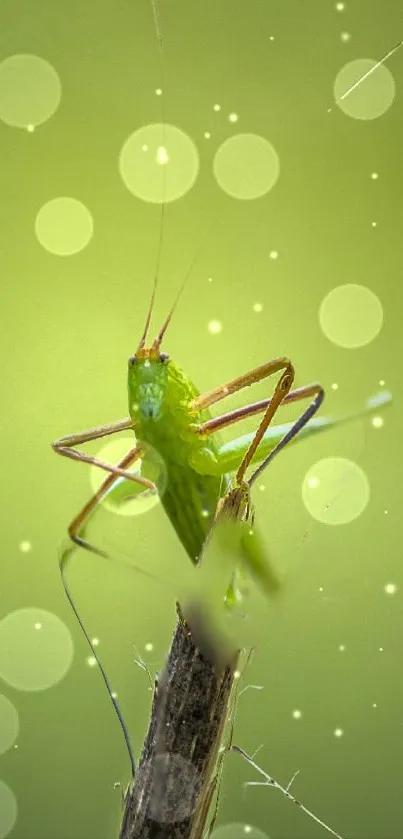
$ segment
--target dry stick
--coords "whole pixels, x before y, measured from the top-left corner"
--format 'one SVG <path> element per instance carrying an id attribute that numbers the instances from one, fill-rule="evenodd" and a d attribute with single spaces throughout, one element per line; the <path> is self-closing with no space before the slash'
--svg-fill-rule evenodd
<path id="1" fill-rule="evenodd" d="M 190 621 L 197 629 L 192 633 L 178 606 L 178 620 L 167 662 L 161 677 L 156 679 L 150 722 L 137 772 L 126 797 L 120 839 L 201 839 L 216 786 L 216 776 L 211 778 L 217 760 L 230 704 L 230 699 L 239 653 L 235 651 L 226 662 L 221 653 L 216 656 L 201 615 Z M 203 648 L 203 654 L 196 643 L 194 634 Z"/>
<path id="2" fill-rule="evenodd" d="M 126 796 L 120 839 L 202 839 L 218 778 L 217 765 L 222 763 L 220 752 L 225 726 L 230 713 L 232 689 L 241 652 L 230 642 L 220 639 L 210 624 L 206 608 L 200 603 L 195 602 L 186 604 L 186 619 L 181 608 L 177 603 L 178 619 L 167 661 L 161 677 L 156 679 L 149 726 L 137 771 Z M 220 504 L 215 520 L 244 521 L 249 515 L 250 505 L 245 503 L 245 487 L 230 490 Z M 203 555 L 216 527 L 215 523 L 203 549 Z"/>

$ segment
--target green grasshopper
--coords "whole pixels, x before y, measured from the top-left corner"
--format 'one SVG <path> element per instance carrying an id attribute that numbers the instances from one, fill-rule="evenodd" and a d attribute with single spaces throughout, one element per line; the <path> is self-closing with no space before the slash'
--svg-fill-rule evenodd
<path id="1" fill-rule="evenodd" d="M 161 499 L 161 503 L 192 563 L 197 563 L 220 500 L 236 487 L 249 499 L 251 487 L 276 454 L 295 438 L 315 433 L 347 419 L 313 418 L 324 400 L 324 389 L 316 382 L 293 390 L 294 366 L 288 358 L 280 358 L 270 361 L 202 394 L 187 375 L 160 347 L 174 311 L 173 307 L 154 341 L 147 349 L 145 345 L 155 297 L 154 290 L 144 330 L 136 351 L 128 360 L 128 391 L 129 417 L 64 437 L 51 444 L 53 448 L 60 455 L 93 465 L 110 473 L 101 486 L 70 524 L 68 534 L 75 544 L 106 557 L 106 552 L 88 542 L 82 535 L 85 525 L 116 482 L 122 478 L 141 485 L 145 490 L 158 492 L 155 483 L 129 469 L 143 456 L 148 446 L 156 450 L 165 464 L 167 484 Z M 114 434 L 124 430 L 134 431 L 137 442 L 115 466 L 80 451 L 78 445 Z M 241 390 L 274 374 L 280 374 L 272 396 L 213 417 L 209 409 L 212 405 Z M 278 582 L 263 554 L 256 555 L 256 543 L 247 539 L 242 545 L 245 565 L 259 578 L 259 583 L 269 595 L 276 591 Z M 218 431 L 257 414 L 264 414 L 256 431 L 223 444 Z M 295 422 L 269 428 L 278 407 L 309 398 L 310 403 Z M 367 413 L 391 400 L 390 393 L 384 392 L 371 399 L 357 416 Z M 247 468 L 257 461 L 259 465 L 246 480 Z"/>

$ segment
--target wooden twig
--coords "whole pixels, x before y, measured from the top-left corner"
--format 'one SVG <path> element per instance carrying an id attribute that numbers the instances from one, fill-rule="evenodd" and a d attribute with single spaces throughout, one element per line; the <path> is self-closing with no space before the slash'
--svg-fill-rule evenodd
<path id="1" fill-rule="evenodd" d="M 169 655 L 162 675 L 156 679 L 149 726 L 137 772 L 126 796 L 120 839 L 201 839 L 216 786 L 217 776 L 214 772 L 230 706 L 230 700 L 239 653 L 220 647 L 209 632 L 205 614 L 195 604 L 187 613 L 186 621 L 178 605 L 178 618 Z"/>

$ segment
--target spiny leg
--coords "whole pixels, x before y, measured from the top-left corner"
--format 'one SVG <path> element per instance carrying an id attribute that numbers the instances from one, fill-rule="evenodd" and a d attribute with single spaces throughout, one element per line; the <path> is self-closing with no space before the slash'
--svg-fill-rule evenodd
<path id="1" fill-rule="evenodd" d="M 281 405 L 289 404 L 313 396 L 311 403 L 289 430 L 255 471 L 247 482 L 250 487 L 261 472 L 265 469 L 269 462 L 306 424 L 318 410 L 324 399 L 324 390 L 320 384 L 314 383 L 287 392 L 283 395 L 286 372 L 281 378 L 272 397 L 239 408 L 209 420 L 197 427 L 197 434 L 202 437 L 207 436 L 242 419 L 265 411 L 265 414 L 245 455 L 240 464 L 236 473 L 237 484 L 243 483 L 245 473 L 268 427 L 276 412 Z M 285 387 L 289 386 L 287 381 Z"/>
<path id="2" fill-rule="evenodd" d="M 308 387 L 309 392 L 304 394 L 304 396 L 314 395 L 313 399 L 306 409 L 291 427 L 270 453 L 256 469 L 248 480 L 248 485 L 250 489 L 253 484 L 270 462 L 276 455 L 282 449 L 295 437 L 319 409 L 324 399 L 325 393 L 322 385 L 316 384 Z M 238 469 L 237 478 L 240 471 Z M 243 462 L 240 468 L 242 468 Z"/>
<path id="3" fill-rule="evenodd" d="M 196 397 L 191 404 L 190 410 L 199 411 L 207 408 L 226 397 L 244 388 L 260 381 L 274 374 L 283 370 L 284 373 L 280 380 L 281 381 L 286 374 L 290 377 L 290 388 L 295 375 L 293 366 L 290 360 L 284 356 L 270 361 L 230 381 Z"/>
<path id="4" fill-rule="evenodd" d="M 88 519 L 119 477 L 115 472 L 106 477 L 98 490 L 83 507 L 75 517 L 68 527 L 68 533 L 73 542 L 79 546 L 106 558 L 109 558 L 109 554 L 105 551 L 93 545 L 79 535 L 79 532 L 86 523 Z M 117 468 L 121 470 L 125 470 L 141 456 L 142 452 L 140 447 L 134 447 L 118 462 Z"/>
<path id="5" fill-rule="evenodd" d="M 94 465 L 108 472 L 117 477 L 120 476 L 140 484 L 150 489 L 155 489 L 153 482 L 141 476 L 135 475 L 128 471 L 118 465 L 114 466 L 103 461 L 96 457 L 90 456 L 74 448 L 74 446 L 107 436 L 123 430 L 133 429 L 133 422 L 130 417 L 116 422 L 96 427 L 77 434 L 68 435 L 51 444 L 54 451 L 63 456 L 79 461 Z"/>

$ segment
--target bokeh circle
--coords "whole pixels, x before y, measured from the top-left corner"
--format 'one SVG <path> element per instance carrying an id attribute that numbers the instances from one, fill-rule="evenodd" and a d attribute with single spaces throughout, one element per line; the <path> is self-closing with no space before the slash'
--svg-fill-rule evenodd
<path id="1" fill-rule="evenodd" d="M 34 607 L 11 611 L 0 622 L 0 677 L 12 687 L 24 691 L 38 691 L 47 689 L 63 679 L 70 667 L 73 659 L 73 642 L 67 626 L 53 613 Z"/>
<path id="2" fill-rule="evenodd" d="M 119 170 L 124 183 L 128 190 L 142 200 L 153 203 L 163 203 L 177 200 L 190 190 L 194 184 L 199 171 L 199 155 L 195 144 L 187 134 L 174 125 L 154 123 L 144 126 L 131 134 L 124 143 L 119 156 Z"/>
<path id="3" fill-rule="evenodd" d="M 262 136 L 250 133 L 251 134 L 238 134 L 228 139 L 219 147 L 214 158 L 213 169 L 215 177 L 222 190 L 232 197 L 242 200 L 250 200 L 258 198 L 268 193 L 274 186 L 279 176 L 280 170 L 280 163 L 277 153 L 272 145 Z"/>

